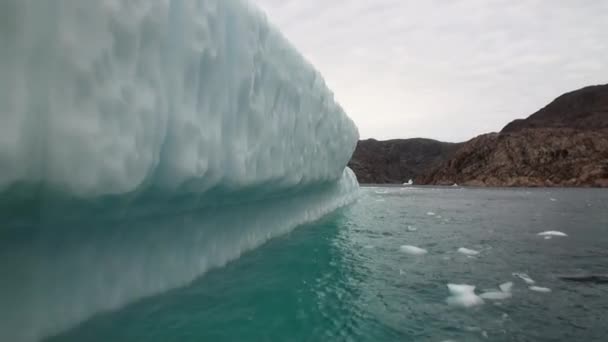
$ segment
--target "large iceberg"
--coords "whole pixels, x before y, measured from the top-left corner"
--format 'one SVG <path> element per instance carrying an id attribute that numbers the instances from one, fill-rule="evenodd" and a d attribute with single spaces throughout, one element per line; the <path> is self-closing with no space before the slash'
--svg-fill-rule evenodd
<path id="1" fill-rule="evenodd" d="M 0 240 L 0 341 L 35 341 L 60 332 L 101 311 L 112 310 L 143 297 L 187 284 L 210 268 L 220 266 L 273 237 L 321 217 L 354 200 L 358 186 L 353 173 L 346 166 L 358 139 L 357 128 L 337 103 L 321 77 L 252 4 L 239 0 L 55 0 L 2 0 L 0 6 Z"/>

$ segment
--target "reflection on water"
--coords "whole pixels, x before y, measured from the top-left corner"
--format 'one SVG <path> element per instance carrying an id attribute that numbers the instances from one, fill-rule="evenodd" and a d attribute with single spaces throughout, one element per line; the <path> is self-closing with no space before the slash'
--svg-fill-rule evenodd
<path id="1" fill-rule="evenodd" d="M 567 282 L 559 279 L 558 275 L 585 272 L 605 273 L 608 262 L 608 192 L 592 190 L 495 190 L 415 188 L 365 188 L 359 202 L 317 223 L 305 226 L 272 241 L 222 268 L 211 272 L 188 287 L 143 300 L 117 312 L 101 315 L 51 341 L 232 341 L 236 340 L 275 341 L 409 341 L 544 341 L 567 340 L 601 341 L 608 332 L 602 318 L 608 307 L 608 287 Z M 512 297 L 499 300 L 486 300 L 485 304 L 468 309 L 449 307 L 447 283 L 476 285 L 478 293 L 498 290 L 499 284 L 513 282 Z M 551 288 L 551 293 L 533 292 L 523 280 L 512 273 L 525 273 L 535 281 L 537 286 Z M 429 251 L 426 255 L 414 256 L 399 251 L 402 245 L 418 246 Z M 564 231 L 569 236 L 547 240 L 536 234 L 548 230 Z M 459 253 L 460 247 L 478 251 L 478 256 Z"/>

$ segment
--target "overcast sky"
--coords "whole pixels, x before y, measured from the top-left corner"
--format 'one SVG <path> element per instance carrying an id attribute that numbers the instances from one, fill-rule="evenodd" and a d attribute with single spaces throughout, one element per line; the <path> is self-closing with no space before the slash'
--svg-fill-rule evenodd
<path id="1" fill-rule="evenodd" d="M 608 0 L 288 0 L 253 0 L 266 12 L 269 18 L 323 75 L 338 101 L 358 126 L 362 138 L 374 137 L 378 139 L 426 137 L 449 141 L 461 141 L 486 132 L 497 131 L 513 119 L 528 116 L 562 93 L 592 84 L 608 83 Z"/>

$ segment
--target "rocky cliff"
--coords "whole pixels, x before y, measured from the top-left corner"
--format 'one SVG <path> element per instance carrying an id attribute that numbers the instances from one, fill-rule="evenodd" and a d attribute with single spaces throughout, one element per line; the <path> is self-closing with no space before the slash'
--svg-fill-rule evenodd
<path id="1" fill-rule="evenodd" d="M 486 134 L 475 138 L 463 144 L 449 159 L 442 163 L 419 179 L 417 183 L 445 185 L 453 184 L 481 186 L 595 186 L 608 187 L 608 85 L 603 85 L 584 88 L 561 96 L 542 109 L 526 119 L 513 121 L 499 133 Z"/>
<path id="2" fill-rule="evenodd" d="M 450 158 L 460 145 L 451 143 L 446 143 L 434 140 L 418 138 L 414 139 L 379 141 L 372 139 L 359 141 L 349 166 L 355 173 L 360 183 L 373 183 L 377 184 L 388 183 L 402 184 L 410 179 L 416 180 L 419 176 L 427 174 Z"/>

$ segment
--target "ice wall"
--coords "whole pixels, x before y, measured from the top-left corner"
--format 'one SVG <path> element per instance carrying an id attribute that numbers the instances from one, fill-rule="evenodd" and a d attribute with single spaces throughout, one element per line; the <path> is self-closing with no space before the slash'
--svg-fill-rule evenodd
<path id="1" fill-rule="evenodd" d="M 125 193 L 150 186 L 173 190 L 185 185 L 188 191 L 203 191 L 216 187 L 235 189 L 269 183 L 278 189 L 337 180 L 354 150 L 358 135 L 356 127 L 336 102 L 321 77 L 267 21 L 265 16 L 246 2 L 237 0 L 91 0 L 3 0 L 0 4 L 0 118 L 0 190 L 21 182 L 41 183 L 81 196 Z"/>
<path id="2" fill-rule="evenodd" d="M 69 328 L 99 312 L 116 309 L 138 299 L 186 284 L 210 269 L 222 265 L 264 241 L 324 215 L 354 200 L 358 185 L 352 172 L 345 167 L 358 141 L 358 130 L 334 99 L 321 77 L 251 4 L 238 0 L 1 0 L 0 11 L 0 341 L 25 342 L 40 340 Z"/>

